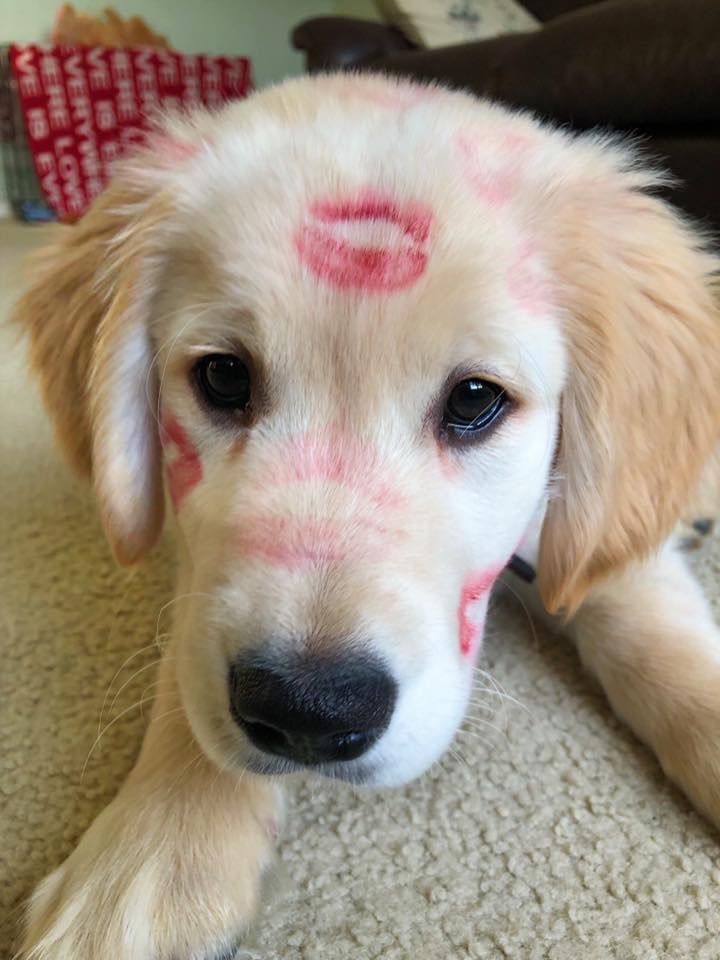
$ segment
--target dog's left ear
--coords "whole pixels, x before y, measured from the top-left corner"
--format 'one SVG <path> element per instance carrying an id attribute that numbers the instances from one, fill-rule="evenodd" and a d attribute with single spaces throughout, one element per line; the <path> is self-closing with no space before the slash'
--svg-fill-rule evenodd
<path id="1" fill-rule="evenodd" d="M 563 311 L 570 366 L 562 403 L 556 478 L 542 532 L 538 573 L 541 594 L 548 611 L 573 613 L 595 583 L 650 553 L 667 537 L 689 503 L 701 471 L 720 441 L 720 314 L 712 285 L 719 262 L 709 254 L 701 238 L 670 206 L 648 192 L 658 178 L 643 172 L 614 148 L 596 147 L 602 168 L 576 179 L 569 176 L 551 200 L 550 256 Z M 616 168 L 608 169 L 607 152 Z"/>
<path id="2" fill-rule="evenodd" d="M 149 325 L 164 224 L 168 215 L 168 199 L 162 189 L 165 168 L 149 154 L 126 166 L 76 226 L 61 228 L 58 242 L 39 252 L 31 285 L 15 309 L 14 317 L 29 333 L 31 364 L 40 379 L 44 398 L 63 452 L 76 471 L 92 478 L 103 524 L 118 562 L 133 563 L 153 546 L 161 532 L 164 506 L 159 435 L 156 422 L 158 390 Z"/>

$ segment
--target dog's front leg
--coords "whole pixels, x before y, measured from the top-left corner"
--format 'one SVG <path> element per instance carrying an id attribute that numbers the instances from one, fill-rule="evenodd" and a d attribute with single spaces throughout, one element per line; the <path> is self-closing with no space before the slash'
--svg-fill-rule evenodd
<path id="1" fill-rule="evenodd" d="M 655 558 L 594 590 L 583 604 L 573 624 L 581 660 L 600 681 L 614 710 L 655 753 L 666 773 L 715 824 L 720 826 L 720 631 L 713 620 L 708 604 L 681 556 L 669 545 Z"/>
<path id="2" fill-rule="evenodd" d="M 269 862 L 280 816 L 281 798 L 277 785 L 266 778 L 221 771 L 207 760 L 192 736 L 175 690 L 172 650 L 161 668 L 161 688 L 138 762 L 114 801 L 93 822 L 70 857 L 38 887 L 30 903 L 24 947 L 25 955 L 36 960 L 206 960 L 231 956 L 256 907 L 262 872 Z"/>

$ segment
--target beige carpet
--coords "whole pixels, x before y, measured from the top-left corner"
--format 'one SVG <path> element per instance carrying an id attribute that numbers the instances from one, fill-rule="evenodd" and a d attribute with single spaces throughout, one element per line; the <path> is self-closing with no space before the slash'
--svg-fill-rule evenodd
<path id="1" fill-rule="evenodd" d="M 448 958 L 587 960 L 716 960 L 720 955 L 720 842 L 673 788 L 665 783 L 651 756 L 622 729 L 582 675 L 571 649 L 543 634 L 535 642 L 522 613 L 512 598 L 497 605 L 484 664 L 522 707 L 508 702 L 493 720 L 499 731 L 468 732 L 442 764 L 409 788 L 388 794 L 360 794 L 330 785 L 299 785 L 294 791 L 276 895 L 261 917 L 257 952 L 268 960 L 444 960 Z M 0 343 L 0 954 L 6 959 L 17 931 L 18 906 L 33 884 L 68 853 L 79 835 L 114 792 L 137 750 L 145 723 L 139 709 L 129 709 L 152 681 L 149 668 L 122 690 L 104 718 L 117 717 L 93 753 L 82 781 L 79 775 L 96 735 L 103 696 L 124 660 L 153 641 L 161 605 L 171 596 L 171 565 L 167 549 L 130 578 L 114 568 L 96 522 L 89 493 L 72 481 L 51 448 L 47 427 L 23 367 L 23 352 L 3 330 Z M 38 229 L 0 226 L 0 291 L 3 312 L 17 282 L 19 251 L 39 242 Z M 707 585 L 718 596 L 720 543 L 695 558 Z M 107 705 L 126 679 L 153 659 L 151 648 L 132 660 L 116 679 Z"/>

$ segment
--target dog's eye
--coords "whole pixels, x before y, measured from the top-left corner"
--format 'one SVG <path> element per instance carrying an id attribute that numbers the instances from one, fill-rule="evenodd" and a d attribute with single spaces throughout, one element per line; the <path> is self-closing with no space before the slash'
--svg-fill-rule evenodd
<path id="1" fill-rule="evenodd" d="M 506 404 L 507 397 L 502 387 L 493 382 L 477 378 L 467 378 L 454 386 L 447 399 L 443 416 L 443 429 L 461 440 L 464 437 L 470 438 L 487 429 L 498 416 Z"/>
<path id="2" fill-rule="evenodd" d="M 201 358 L 196 367 L 198 382 L 205 397 L 213 406 L 243 410 L 250 403 L 250 375 L 247 365 L 236 356 L 229 354 L 214 354 Z"/>

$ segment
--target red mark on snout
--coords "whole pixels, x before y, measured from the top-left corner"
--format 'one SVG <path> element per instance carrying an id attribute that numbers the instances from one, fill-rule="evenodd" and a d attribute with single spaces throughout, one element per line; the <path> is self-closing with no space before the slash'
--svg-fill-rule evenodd
<path id="1" fill-rule="evenodd" d="M 500 208 L 506 205 L 515 195 L 532 156 L 532 151 L 535 141 L 529 136 L 509 131 L 501 134 L 462 131 L 454 137 L 454 143 L 464 175 L 476 196 L 492 209 Z"/>
<path id="2" fill-rule="evenodd" d="M 538 315 L 545 313 L 551 307 L 552 297 L 549 280 L 541 259 L 540 253 L 532 242 L 524 240 L 519 246 L 507 274 L 507 285 L 511 296 L 519 306 L 529 314 Z"/>
<path id="3" fill-rule="evenodd" d="M 481 638 L 489 593 L 495 581 L 505 567 L 503 566 L 471 575 L 462 587 L 458 615 L 461 653 L 467 656 L 476 649 Z"/>
<path id="4" fill-rule="evenodd" d="M 290 437 L 278 452 L 278 456 L 267 477 L 267 484 L 275 486 L 287 486 L 291 484 L 311 482 L 331 483 L 359 493 L 382 509 L 395 509 L 402 505 L 403 498 L 393 484 L 383 477 L 378 466 L 378 455 L 376 450 L 340 427 L 330 427 L 319 431 L 311 431 Z"/>
<path id="5" fill-rule="evenodd" d="M 259 515 L 241 525 L 235 542 L 244 556 L 257 558 L 271 565 L 292 570 L 302 570 L 312 567 L 335 565 L 352 558 L 380 556 L 390 537 L 400 535 L 372 517 L 353 516 L 349 524 L 356 528 L 354 535 L 335 520 L 276 515 Z"/>
<path id="6" fill-rule="evenodd" d="M 165 459 L 169 493 L 174 507 L 178 511 L 186 497 L 202 479 L 203 473 L 202 465 L 197 448 L 189 439 L 185 430 L 173 415 L 164 416 L 161 428 L 161 441 L 167 457 L 168 451 L 174 452 L 174 457 Z"/>
<path id="7" fill-rule="evenodd" d="M 295 570 L 311 566 L 335 564 L 354 557 L 380 556 L 393 543 L 405 537 L 402 526 L 392 521 L 405 499 L 379 467 L 377 450 L 341 427 L 332 426 L 325 429 L 292 436 L 277 445 L 264 467 L 263 481 L 266 507 L 276 491 L 293 493 L 292 501 L 281 499 L 282 508 L 287 505 L 287 512 L 264 512 L 246 517 L 239 526 L 235 543 L 245 555 L 255 557 L 273 565 Z M 320 503 L 334 503 L 329 517 L 306 512 L 314 490 L 327 487 Z"/>
<path id="8" fill-rule="evenodd" d="M 345 558 L 346 552 L 336 525 L 326 520 L 297 519 L 283 516 L 258 516 L 241 528 L 238 534 L 237 545 L 246 556 L 260 559 L 274 566 L 278 566 L 293 570 L 304 569 L 308 567 L 339 562 Z"/>
<path id="9" fill-rule="evenodd" d="M 294 240 L 301 262 L 317 276 L 332 286 L 344 290 L 356 289 L 372 292 L 392 292 L 406 288 L 418 280 L 425 271 L 428 260 L 427 248 L 432 220 L 431 210 L 423 204 L 416 202 L 400 203 L 382 193 L 368 189 L 350 197 L 317 202 L 311 206 L 309 219 L 296 231 Z M 348 226 L 356 231 L 366 225 L 373 225 L 385 232 L 390 231 L 396 236 L 394 242 L 377 245 L 347 238 Z"/>

